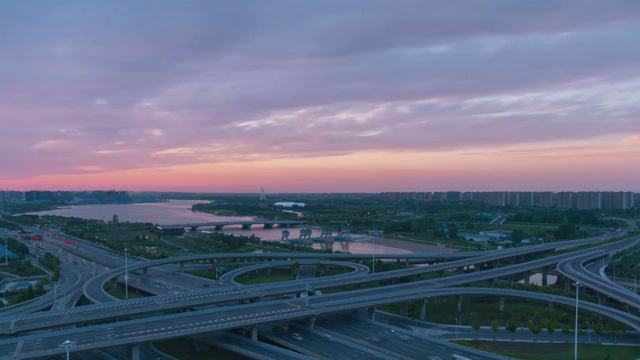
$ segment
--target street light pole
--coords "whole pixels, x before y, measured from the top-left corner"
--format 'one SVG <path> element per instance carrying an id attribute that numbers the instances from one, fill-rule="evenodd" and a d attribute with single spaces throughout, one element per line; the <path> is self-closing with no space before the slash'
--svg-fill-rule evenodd
<path id="1" fill-rule="evenodd" d="M 125 255 L 125 299 L 128 299 L 128 248 L 126 248 L 124 249 Z"/>
<path id="2" fill-rule="evenodd" d="M 531 325 L 530 331 L 531 335 L 531 341 L 533 341 L 533 328 L 534 326 L 532 320 L 529 320 L 529 321 Z"/>
<path id="3" fill-rule="evenodd" d="M 578 313 L 579 303 L 578 305 L 579 288 L 581 285 L 578 281 L 574 284 L 576 288 L 576 294 L 575 315 L 575 327 L 574 331 L 575 335 L 574 342 L 574 360 L 578 360 Z"/>
<path id="4" fill-rule="evenodd" d="M 75 347 L 77 342 L 69 340 L 65 340 L 65 341 L 59 344 L 58 345 L 59 348 L 63 348 L 66 349 L 66 359 L 69 360 L 70 358 L 70 348 Z"/>
<path id="5" fill-rule="evenodd" d="M 458 331 L 460 323 L 459 322 L 458 318 L 456 316 L 455 318 L 457 327 L 456 325 L 456 339 L 458 339 L 459 335 Z"/>

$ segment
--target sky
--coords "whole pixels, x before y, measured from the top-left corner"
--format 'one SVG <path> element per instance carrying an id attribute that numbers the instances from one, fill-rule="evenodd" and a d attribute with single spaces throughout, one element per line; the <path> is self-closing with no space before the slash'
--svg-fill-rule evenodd
<path id="1" fill-rule="evenodd" d="M 493 0 L 407 1 L 369 0 L 73 1 L 0 1 L 0 188 L 7 190 L 72 190 L 111 189 L 137 191 L 238 192 L 308 192 L 463 191 L 554 191 L 607 190 L 640 192 L 640 1 Z"/>

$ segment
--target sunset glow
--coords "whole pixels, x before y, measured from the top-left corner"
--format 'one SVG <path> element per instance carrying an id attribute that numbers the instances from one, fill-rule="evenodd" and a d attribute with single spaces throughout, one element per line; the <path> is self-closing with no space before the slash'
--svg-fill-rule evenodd
<path id="1" fill-rule="evenodd" d="M 126 1 L 92 2 L 3 2 L 0 6 L 0 74 L 0 188 L 16 190 L 71 190 L 104 189 L 209 192 L 258 192 L 263 185 L 269 192 L 327 192 L 549 190 L 615 190 L 640 192 L 640 69 L 640 2 L 519 2 L 517 12 L 509 1 L 400 2 L 370 1 L 274 2 L 197 1 L 187 4 L 159 1 L 152 4 Z"/>

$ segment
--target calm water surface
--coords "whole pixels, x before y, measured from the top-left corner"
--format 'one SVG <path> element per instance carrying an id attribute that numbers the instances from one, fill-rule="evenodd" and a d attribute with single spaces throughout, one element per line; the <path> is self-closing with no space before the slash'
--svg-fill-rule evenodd
<path id="1" fill-rule="evenodd" d="M 167 202 L 149 203 L 90 205 L 73 206 L 55 210 L 32 213 L 40 215 L 56 215 L 60 216 L 102 220 L 106 222 L 111 221 L 114 215 L 118 215 L 119 222 L 138 222 L 160 224 L 165 224 L 211 222 L 233 220 L 249 220 L 253 217 L 228 217 L 196 212 L 189 210 L 194 204 L 211 202 L 204 200 L 171 200 Z M 354 234 L 353 241 L 343 242 L 336 242 L 332 245 L 322 244 L 313 244 L 313 248 L 319 249 L 330 248 L 335 251 L 358 253 L 375 253 L 380 254 L 393 253 L 411 253 L 411 251 L 380 245 L 374 245 L 370 240 L 366 240 Z M 239 226 L 225 226 L 222 232 L 237 235 L 256 236 L 264 240 L 280 240 L 282 235 L 282 229 L 274 228 L 265 230 L 260 224 L 248 229 L 243 229 Z M 300 228 L 289 228 L 290 234 L 289 239 L 298 239 Z M 314 229 L 311 237 L 319 237 L 322 232 L 318 229 Z"/>

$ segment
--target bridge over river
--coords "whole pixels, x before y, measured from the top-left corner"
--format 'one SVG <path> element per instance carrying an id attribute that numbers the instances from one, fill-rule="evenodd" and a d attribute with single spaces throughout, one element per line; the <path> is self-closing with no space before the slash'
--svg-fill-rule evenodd
<path id="1" fill-rule="evenodd" d="M 303 221 L 285 220 L 231 220 L 229 221 L 224 221 L 201 223 L 169 224 L 171 225 L 155 225 L 159 228 L 189 228 L 195 231 L 199 228 L 204 227 L 213 227 L 217 230 L 222 230 L 224 226 L 233 225 L 241 225 L 243 229 L 250 229 L 254 225 L 262 225 L 266 228 L 281 227 L 289 227 L 305 223 Z"/>

